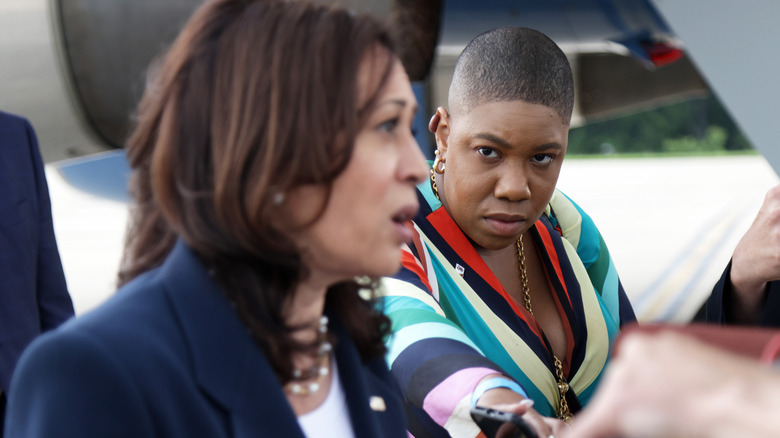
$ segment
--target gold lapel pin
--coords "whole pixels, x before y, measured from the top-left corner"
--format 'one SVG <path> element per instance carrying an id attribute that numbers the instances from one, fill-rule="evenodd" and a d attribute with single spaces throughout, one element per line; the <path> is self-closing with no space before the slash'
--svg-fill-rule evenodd
<path id="1" fill-rule="evenodd" d="M 382 412 L 386 411 L 386 406 L 385 402 L 383 398 L 379 396 L 371 396 L 369 400 L 369 403 L 370 407 L 373 411 Z"/>

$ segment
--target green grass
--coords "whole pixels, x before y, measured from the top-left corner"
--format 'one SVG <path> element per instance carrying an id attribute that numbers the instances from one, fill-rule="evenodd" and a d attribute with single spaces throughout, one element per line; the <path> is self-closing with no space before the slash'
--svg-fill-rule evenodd
<path id="1" fill-rule="evenodd" d="M 666 158 L 689 157 L 704 157 L 727 156 L 751 156 L 760 155 L 758 151 L 754 150 L 748 150 L 726 151 L 702 151 L 680 152 L 650 152 L 628 153 L 598 154 L 567 154 L 565 159 L 598 159 L 651 158 Z"/>

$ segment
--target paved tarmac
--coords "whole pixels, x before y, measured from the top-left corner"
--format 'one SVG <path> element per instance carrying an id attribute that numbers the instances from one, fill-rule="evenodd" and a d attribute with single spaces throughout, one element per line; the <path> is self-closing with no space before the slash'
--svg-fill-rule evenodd
<path id="1" fill-rule="evenodd" d="M 761 155 L 716 157 L 571 160 L 564 163 L 558 186 L 590 214 L 601 231 L 608 246 L 625 289 L 641 321 L 685 322 L 691 319 L 707 296 L 728 262 L 736 244 L 750 225 L 763 200 L 765 192 L 780 181 Z"/>

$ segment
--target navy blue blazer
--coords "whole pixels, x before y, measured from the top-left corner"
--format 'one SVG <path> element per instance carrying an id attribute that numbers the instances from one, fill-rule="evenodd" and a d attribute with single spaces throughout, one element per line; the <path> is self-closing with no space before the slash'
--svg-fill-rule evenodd
<path id="1" fill-rule="evenodd" d="M 726 295 L 733 293 L 730 279 L 731 263 L 730 261 L 721 277 L 714 287 L 712 292 L 705 305 L 706 312 L 705 314 L 706 322 L 718 324 L 729 324 L 725 305 Z M 767 290 L 767 296 L 762 313 L 761 318 L 758 325 L 764 327 L 780 328 L 780 281 L 773 281 L 768 283 Z"/>
<path id="2" fill-rule="evenodd" d="M 75 313 L 66 286 L 65 279 L 53 231 L 50 201 L 42 160 L 34 132 L 30 124 L 24 118 L 0 112 L 0 388 L 8 389 L 15 364 L 25 348 L 38 334 L 57 326 Z"/>
<path id="3" fill-rule="evenodd" d="M 304 437 L 296 418 L 271 367 L 230 304 L 194 254 L 180 241 L 162 267 L 142 275 L 121 289 L 101 307 L 38 338 L 24 354 L 17 369 L 8 403 L 6 438 L 69 437 Z M 334 351 L 354 430 L 358 437 L 405 437 L 405 422 L 398 388 L 381 357 L 367 364 L 361 362 L 357 350 L 337 320 L 331 316 L 331 330 L 339 339 Z M 373 411 L 368 403 L 372 395 L 385 399 L 386 411 Z"/>

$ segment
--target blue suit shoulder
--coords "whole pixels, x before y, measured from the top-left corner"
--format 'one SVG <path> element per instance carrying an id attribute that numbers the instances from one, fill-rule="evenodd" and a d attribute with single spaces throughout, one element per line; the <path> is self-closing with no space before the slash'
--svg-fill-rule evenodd
<path id="1" fill-rule="evenodd" d="M 14 165 L 23 167 L 25 171 L 35 171 L 36 161 L 41 161 L 37 138 L 34 130 L 29 120 L 21 116 L 0 111 L 0 157 L 6 160 L 10 160 Z"/>
<path id="2" fill-rule="evenodd" d="M 54 234 L 48 188 L 45 177 L 43 164 L 33 128 L 27 120 L 19 116 L 0 112 L 0 387 L 9 390 L 11 376 L 18 358 L 26 346 L 39 334 L 57 326 L 75 314 L 67 288 Z"/>
<path id="3" fill-rule="evenodd" d="M 222 436 L 218 431 L 228 430 L 228 419 L 205 398 L 197 385 L 187 345 L 167 298 L 158 270 L 147 273 L 128 284 L 101 306 L 37 338 L 25 352 L 19 362 L 18 372 L 14 376 L 9 402 L 6 437 L 91 436 L 133 437 L 138 436 L 191 436 L 197 430 L 205 436 Z M 62 431 L 75 431 L 72 436 Z"/>
<path id="4" fill-rule="evenodd" d="M 6 129 L 17 129 L 26 130 L 31 129 L 31 125 L 27 119 L 21 116 L 1 111 L 0 110 L 0 126 Z"/>
<path id="5" fill-rule="evenodd" d="M 180 241 L 162 266 L 133 280 L 99 308 L 65 324 L 58 329 L 37 339 L 22 357 L 9 400 L 9 420 L 6 438 L 60 436 L 98 437 L 107 436 L 215 437 L 242 436 L 272 437 L 277 436 L 303 437 L 296 417 L 270 364 L 214 280 L 190 250 Z M 360 436 L 404 436 L 404 419 L 397 388 L 381 357 L 365 365 L 345 332 L 336 332 L 340 340 L 334 348 L 356 434 Z M 378 396 L 387 403 L 386 410 L 374 411 L 368 406 L 372 396 Z M 334 320 L 334 331 L 340 325 Z"/>

